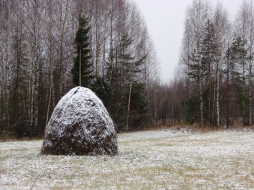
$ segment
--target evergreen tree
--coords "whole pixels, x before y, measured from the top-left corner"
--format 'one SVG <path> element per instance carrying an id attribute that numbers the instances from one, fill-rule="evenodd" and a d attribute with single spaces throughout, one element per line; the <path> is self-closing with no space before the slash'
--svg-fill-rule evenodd
<path id="1" fill-rule="evenodd" d="M 198 92 L 198 96 L 195 94 L 187 100 L 182 101 L 181 104 L 188 107 L 184 116 L 185 120 L 192 123 L 194 118 L 199 118 L 202 126 L 202 116 L 205 123 L 210 125 L 210 124 L 214 123 L 215 119 L 215 115 L 214 104 L 213 100 L 215 99 L 214 95 L 212 91 L 215 85 L 214 70 L 214 66 L 216 61 L 215 59 L 217 50 L 216 45 L 215 35 L 215 31 L 213 23 L 208 20 L 207 19 L 204 29 L 202 30 L 202 34 L 200 38 L 201 42 L 200 45 L 201 47 L 199 51 L 198 48 L 194 49 L 190 57 L 191 62 L 189 65 L 188 77 L 192 80 L 194 89 Z M 199 103 L 199 110 L 198 108 Z"/>
<path id="2" fill-rule="evenodd" d="M 212 124 L 216 125 L 215 121 L 215 111 L 216 113 L 215 106 L 215 94 L 212 93 L 213 89 L 215 88 L 216 78 L 214 75 L 216 73 L 215 69 L 216 61 L 216 54 L 218 51 L 218 47 L 217 49 L 216 44 L 215 29 L 213 24 L 209 19 L 206 23 L 206 24 L 205 28 L 203 32 L 202 47 L 202 53 L 203 79 L 204 79 L 203 83 L 204 87 L 203 86 L 204 107 L 204 119 L 207 121 L 208 125 L 212 125 Z"/>
<path id="3" fill-rule="evenodd" d="M 96 94 L 102 101 L 105 107 L 108 109 L 112 100 L 114 93 L 113 95 L 113 90 L 109 83 L 105 77 L 97 77 L 95 82 L 93 84 L 92 89 Z"/>
<path id="4" fill-rule="evenodd" d="M 192 62 L 193 63 L 189 65 L 189 69 L 190 67 L 188 74 L 192 81 L 193 81 L 193 85 L 194 89 L 198 92 L 199 102 L 198 100 L 199 106 L 199 112 L 197 113 L 199 116 L 199 123 L 201 127 L 203 127 L 204 121 L 204 112 L 203 107 L 204 109 L 203 92 L 203 85 L 204 75 L 204 71 L 207 71 L 203 68 L 206 66 L 202 60 L 202 41 L 200 37 L 200 41 L 199 41 L 197 46 L 193 51 L 191 56 L 190 59 Z"/>
<path id="5" fill-rule="evenodd" d="M 113 90 L 113 97 L 108 109 L 119 128 L 119 130 L 130 130 L 135 129 L 138 127 L 142 127 L 142 125 L 146 119 L 147 115 L 147 100 L 145 94 L 145 84 L 140 81 L 138 77 L 140 74 L 143 65 L 146 58 L 146 56 L 137 59 L 131 50 L 131 46 L 134 41 L 126 35 L 124 35 L 119 46 L 113 50 L 111 50 L 107 64 L 107 72 L 106 77 L 110 85 Z"/>
<path id="6" fill-rule="evenodd" d="M 241 39 L 243 38 L 238 37 L 236 38 L 235 38 L 232 44 L 227 51 L 227 55 L 228 67 L 227 65 L 228 79 L 226 80 L 229 80 L 231 84 L 233 93 L 237 95 L 236 96 L 238 103 L 240 107 L 243 112 L 243 117 L 247 116 L 248 114 L 247 113 L 251 110 L 248 110 L 248 100 L 249 102 L 248 95 L 248 91 L 247 87 L 246 80 L 248 76 L 246 71 L 247 61 L 251 58 L 247 56 L 247 51 L 245 47 L 246 42 Z"/>
<path id="7" fill-rule="evenodd" d="M 91 68 L 92 64 L 90 61 L 91 55 L 90 57 L 89 41 L 88 43 L 89 35 L 89 31 L 90 29 L 88 25 L 88 19 L 83 17 L 81 14 L 79 17 L 79 27 L 76 34 L 75 43 L 75 47 L 77 56 L 74 59 L 74 64 L 72 69 L 71 72 L 73 76 L 73 81 L 74 85 L 77 85 L 86 87 L 91 88 L 92 79 L 94 78 L 92 75 L 92 70 Z"/>

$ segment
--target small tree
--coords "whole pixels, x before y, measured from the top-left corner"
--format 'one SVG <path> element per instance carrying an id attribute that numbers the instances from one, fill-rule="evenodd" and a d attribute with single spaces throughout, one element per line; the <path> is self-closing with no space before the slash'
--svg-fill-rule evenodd
<path id="1" fill-rule="evenodd" d="M 72 69 L 71 72 L 73 76 L 73 81 L 74 85 L 77 85 L 86 87 L 90 88 L 91 87 L 92 79 L 94 78 L 92 75 L 92 70 L 91 68 L 92 64 L 90 61 L 91 56 L 90 55 L 89 43 L 88 41 L 89 37 L 88 34 L 90 29 L 88 25 L 88 19 L 83 17 L 81 14 L 79 17 L 79 27 L 76 34 L 75 43 L 75 47 L 77 56 L 74 59 L 74 64 Z"/>

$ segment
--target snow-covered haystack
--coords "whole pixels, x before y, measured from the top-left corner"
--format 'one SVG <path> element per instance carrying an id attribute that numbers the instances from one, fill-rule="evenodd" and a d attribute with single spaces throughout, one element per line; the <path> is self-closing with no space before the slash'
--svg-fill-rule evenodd
<path id="1" fill-rule="evenodd" d="M 41 152 L 42 154 L 65 155 L 94 155 L 98 154 L 109 155 L 114 155 L 118 153 L 117 140 L 117 136 L 114 128 L 114 124 L 102 102 L 90 89 L 82 87 L 77 87 L 70 90 L 59 102 L 53 112 L 45 131 L 45 135 Z"/>

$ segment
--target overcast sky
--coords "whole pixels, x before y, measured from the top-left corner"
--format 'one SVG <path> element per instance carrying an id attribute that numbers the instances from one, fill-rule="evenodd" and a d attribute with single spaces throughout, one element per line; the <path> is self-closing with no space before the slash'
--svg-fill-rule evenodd
<path id="1" fill-rule="evenodd" d="M 158 59 L 160 60 L 160 77 L 163 82 L 169 82 L 174 76 L 175 70 L 178 64 L 180 54 L 180 50 L 184 29 L 185 12 L 187 7 L 192 4 L 192 0 L 133 0 L 137 5 L 147 25 L 148 31 L 154 43 Z M 230 20 L 233 21 L 235 16 L 244 0 L 208 0 L 213 7 L 216 7 L 217 2 L 221 2 L 224 7 L 228 11 Z"/>

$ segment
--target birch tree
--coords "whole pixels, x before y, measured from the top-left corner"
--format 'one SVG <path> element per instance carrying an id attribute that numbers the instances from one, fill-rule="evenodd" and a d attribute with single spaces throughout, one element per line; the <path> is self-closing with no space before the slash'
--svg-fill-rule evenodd
<path id="1" fill-rule="evenodd" d="M 141 114 L 135 105 L 142 106 L 138 103 L 147 104 L 146 98 L 154 102 L 155 93 L 153 87 L 158 82 L 158 62 L 153 44 L 143 20 L 136 6 L 131 0 L 59 0 L 53 1 L 25 0 L 21 1 L 13 0 L 1 0 L 0 7 L 0 101 L 0 132 L 8 132 L 17 137 L 29 137 L 41 135 L 53 109 L 64 93 L 73 87 L 71 71 L 75 54 L 74 42 L 76 33 L 78 29 L 78 16 L 81 10 L 88 17 L 90 28 L 89 37 L 91 48 L 89 55 L 91 59 L 92 75 L 98 76 L 91 83 L 100 83 L 98 91 L 103 94 L 102 86 L 108 86 L 110 94 L 114 91 L 115 102 L 110 100 L 107 105 L 114 107 L 116 102 L 120 105 L 125 105 L 120 115 L 115 118 L 119 123 L 129 123 L 144 124 L 147 108 L 143 106 L 145 111 Z M 146 59 L 140 65 L 130 64 L 130 70 L 126 72 L 122 55 L 130 53 L 133 58 L 132 64 L 137 62 L 146 55 Z M 126 34 L 132 38 L 132 43 L 127 50 L 121 46 L 121 42 Z M 133 73 L 131 78 L 126 77 L 126 73 Z M 132 118 L 133 113 L 137 114 L 136 120 Z M 136 69 L 140 72 L 128 72 Z M 130 117 L 126 122 L 127 112 Z M 154 103 L 148 108 L 153 109 Z M 124 96 L 121 92 L 125 92 Z"/>
<path id="2" fill-rule="evenodd" d="M 209 19 L 210 9 L 209 5 L 205 2 L 201 0 L 194 0 L 192 6 L 187 9 L 188 21 L 190 22 L 191 26 L 190 25 L 192 42 L 194 42 L 192 48 L 191 46 L 192 62 L 193 62 L 192 66 L 196 68 L 197 72 L 196 75 L 197 81 L 197 85 L 199 101 L 199 110 L 200 126 L 202 127 L 204 126 L 203 99 L 203 76 L 202 55 L 202 31 L 204 31 L 206 21 Z M 195 73 L 190 73 L 190 76 L 194 77 Z"/>
<path id="3" fill-rule="evenodd" d="M 247 49 L 248 63 L 248 68 L 246 68 L 246 72 L 249 74 L 246 74 L 246 80 L 247 80 L 245 85 L 248 86 L 248 97 L 249 97 L 248 104 L 248 115 L 248 124 L 251 125 L 252 123 L 252 101 L 253 91 L 252 87 L 253 75 L 253 64 L 254 44 L 254 7 L 253 2 L 252 0 L 247 2 L 243 2 L 242 6 L 241 6 L 236 18 L 235 31 L 235 35 L 241 37 L 243 41 L 246 41 L 245 48 Z M 243 72 L 245 72 L 245 68 L 244 67 Z"/>
<path id="4" fill-rule="evenodd" d="M 216 64 L 216 126 L 219 127 L 220 125 L 220 84 L 221 78 L 220 80 L 222 62 L 227 48 L 227 39 L 229 32 L 230 26 L 228 20 L 228 15 L 227 11 L 223 8 L 221 4 L 217 4 L 217 6 L 214 12 L 213 19 L 214 26 L 215 28 L 215 32 L 216 52 L 215 58 Z"/>

